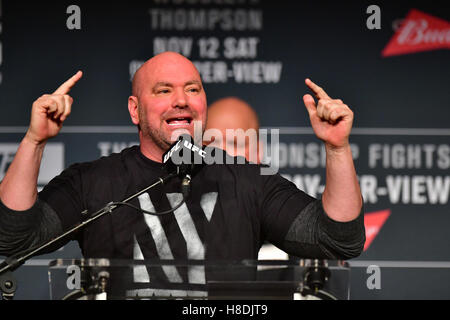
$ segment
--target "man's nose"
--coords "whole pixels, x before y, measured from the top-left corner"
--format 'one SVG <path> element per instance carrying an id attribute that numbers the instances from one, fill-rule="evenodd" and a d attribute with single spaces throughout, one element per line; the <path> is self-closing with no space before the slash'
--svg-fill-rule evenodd
<path id="1" fill-rule="evenodd" d="M 183 89 L 179 89 L 175 91 L 174 98 L 173 102 L 172 107 L 177 108 L 183 108 L 187 107 L 187 97 Z"/>

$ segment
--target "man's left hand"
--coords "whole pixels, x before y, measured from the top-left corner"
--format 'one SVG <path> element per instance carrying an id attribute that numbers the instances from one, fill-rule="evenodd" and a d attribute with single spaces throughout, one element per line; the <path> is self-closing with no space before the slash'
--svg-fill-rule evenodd
<path id="1" fill-rule="evenodd" d="M 347 147 L 350 141 L 348 140 L 352 126 L 354 116 L 352 111 L 342 100 L 330 98 L 324 90 L 309 79 L 305 79 L 305 83 L 313 92 L 318 101 L 316 106 L 314 98 L 308 94 L 304 95 L 303 100 L 310 117 L 312 127 L 317 137 L 323 141 L 328 147 L 337 148 Z"/>

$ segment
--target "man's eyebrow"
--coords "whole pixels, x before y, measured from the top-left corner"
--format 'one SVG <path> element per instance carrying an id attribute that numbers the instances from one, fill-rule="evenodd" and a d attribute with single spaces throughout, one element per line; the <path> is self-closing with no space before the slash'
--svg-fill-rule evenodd
<path id="1" fill-rule="evenodd" d="M 190 85 L 195 84 L 201 86 L 201 82 L 197 80 L 192 80 L 185 83 L 185 87 L 186 85 Z"/>
<path id="2" fill-rule="evenodd" d="M 165 82 L 164 81 L 160 82 L 158 82 L 153 86 L 153 90 L 154 89 L 158 87 L 173 87 L 173 84 L 169 82 Z M 193 84 L 201 86 L 201 82 L 197 80 L 190 80 L 185 83 L 184 86 L 193 85 Z"/>
<path id="3" fill-rule="evenodd" d="M 161 87 L 159 86 L 169 87 L 173 87 L 173 85 L 171 83 L 167 82 L 158 82 L 152 87 L 154 88 Z"/>

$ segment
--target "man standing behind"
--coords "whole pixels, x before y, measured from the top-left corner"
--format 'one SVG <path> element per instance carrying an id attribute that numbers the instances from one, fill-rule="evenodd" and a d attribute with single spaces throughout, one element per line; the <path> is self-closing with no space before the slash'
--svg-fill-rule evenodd
<path id="1" fill-rule="evenodd" d="M 229 155 L 245 157 L 247 161 L 255 163 L 261 163 L 263 151 L 263 146 L 259 138 L 259 119 L 254 109 L 246 102 L 236 97 L 225 97 L 214 102 L 208 108 L 208 113 L 206 131 L 210 130 L 219 130 L 215 132 L 221 135 L 214 136 L 214 140 L 208 144 L 209 141 L 205 141 L 206 144 L 225 150 Z M 264 243 L 258 253 L 258 260 L 288 259 L 288 254 L 269 243 Z M 215 131 L 212 131 L 213 136 Z"/>
<path id="2" fill-rule="evenodd" d="M 208 107 L 208 114 L 206 130 L 218 130 L 220 133 L 219 137 L 214 136 L 214 141 L 203 141 L 207 144 L 225 150 L 232 156 L 244 156 L 248 162 L 259 163 L 261 162 L 262 147 L 258 139 L 259 127 L 259 122 L 257 114 L 250 105 L 241 99 L 234 97 L 227 97 L 217 100 Z M 227 129 L 229 134 L 227 136 Z"/>

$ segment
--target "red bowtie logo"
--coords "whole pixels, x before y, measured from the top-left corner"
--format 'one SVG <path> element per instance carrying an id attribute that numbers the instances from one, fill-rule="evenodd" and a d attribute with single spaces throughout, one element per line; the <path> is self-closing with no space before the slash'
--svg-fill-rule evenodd
<path id="1" fill-rule="evenodd" d="M 442 19 L 437 18 L 422 12 L 415 9 L 412 9 L 409 13 L 399 29 L 382 52 L 382 57 L 412 53 L 431 50 L 450 48 L 450 23 Z"/>

